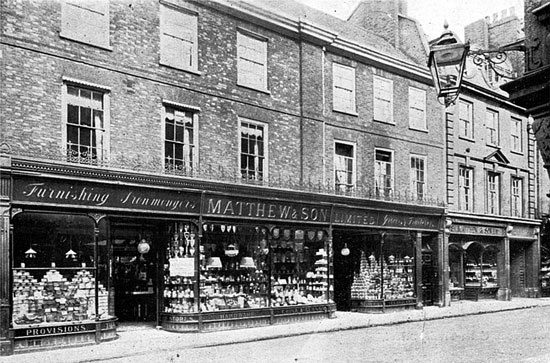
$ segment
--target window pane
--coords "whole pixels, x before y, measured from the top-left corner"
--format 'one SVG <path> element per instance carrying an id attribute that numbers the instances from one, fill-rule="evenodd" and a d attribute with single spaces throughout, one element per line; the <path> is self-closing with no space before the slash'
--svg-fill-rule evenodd
<path id="1" fill-rule="evenodd" d="M 90 126 L 92 126 L 91 117 L 91 109 L 83 107 L 80 107 L 80 121 L 81 125 Z"/>
<path id="2" fill-rule="evenodd" d="M 71 124 L 78 124 L 79 122 L 79 107 L 77 106 L 72 105 L 68 105 L 68 111 L 67 118 L 67 122 Z"/>

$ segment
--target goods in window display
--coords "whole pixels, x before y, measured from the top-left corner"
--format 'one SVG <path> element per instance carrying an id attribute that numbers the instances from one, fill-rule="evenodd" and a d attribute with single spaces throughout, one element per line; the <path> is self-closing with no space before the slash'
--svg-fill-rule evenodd
<path id="1" fill-rule="evenodd" d="M 413 259 L 408 256 L 401 258 L 396 258 L 391 255 L 384 261 L 383 272 L 382 269 L 382 264 L 372 253 L 367 260 L 364 250 L 361 253 L 359 272 L 355 273 L 351 289 L 351 299 L 373 300 L 382 299 L 388 300 L 405 299 L 414 297 L 414 278 Z"/>
<path id="2" fill-rule="evenodd" d="M 95 302 L 95 280 L 92 274 L 86 270 L 78 271 L 70 281 L 58 271 L 54 269 L 49 269 L 40 281 L 32 276 L 29 271 L 18 270 L 14 271 L 14 279 L 13 318 L 14 324 L 38 324 L 46 322 L 66 322 L 96 319 Z M 106 317 L 108 309 L 108 297 L 107 292 L 103 285 L 99 283 L 98 309 L 99 317 Z"/>
<path id="3" fill-rule="evenodd" d="M 468 287 L 488 287 L 486 288 L 494 287 L 498 287 L 497 272 L 497 266 L 492 264 L 481 264 L 467 263 L 465 271 L 465 286 Z"/>

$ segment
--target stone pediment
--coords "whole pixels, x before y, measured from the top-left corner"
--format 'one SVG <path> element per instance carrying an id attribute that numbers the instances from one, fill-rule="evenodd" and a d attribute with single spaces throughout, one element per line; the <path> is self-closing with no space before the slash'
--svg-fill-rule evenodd
<path id="1" fill-rule="evenodd" d="M 493 152 L 484 158 L 484 161 L 496 163 L 501 164 L 509 164 L 510 162 L 509 160 L 500 149 L 498 149 Z"/>

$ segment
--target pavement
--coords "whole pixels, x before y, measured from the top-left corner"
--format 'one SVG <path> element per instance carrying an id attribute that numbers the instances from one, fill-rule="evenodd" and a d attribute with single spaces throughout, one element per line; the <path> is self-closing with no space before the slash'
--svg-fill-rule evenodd
<path id="1" fill-rule="evenodd" d="M 125 358 L 158 352 L 217 346 L 296 336 L 300 335 L 333 332 L 412 322 L 424 321 L 523 309 L 536 309 L 550 306 L 550 298 L 515 298 L 511 301 L 484 300 L 476 301 L 453 301 L 449 307 L 428 306 L 420 309 L 371 314 L 347 312 L 336 312 L 335 318 L 236 330 L 202 333 L 178 333 L 168 332 L 151 326 L 137 325 L 122 325 L 117 329 L 119 338 L 113 341 L 79 347 L 57 349 L 28 353 L 21 353 L 0 358 L 0 362 L 35 363 L 33 362 L 50 363 L 103 362 L 110 359 Z"/>

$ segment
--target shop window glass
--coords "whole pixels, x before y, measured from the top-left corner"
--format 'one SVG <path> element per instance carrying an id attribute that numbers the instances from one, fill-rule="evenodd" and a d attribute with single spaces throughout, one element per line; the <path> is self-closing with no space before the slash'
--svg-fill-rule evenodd
<path id="1" fill-rule="evenodd" d="M 484 244 L 477 242 L 467 242 L 464 246 L 466 251 L 465 260 L 465 287 L 493 288 L 498 287 L 497 270 L 497 249 L 495 245 L 491 244 Z"/>
<path id="2" fill-rule="evenodd" d="M 414 242 L 406 236 L 397 235 L 386 237 L 383 245 L 379 236 L 364 236 L 365 241 L 361 245 L 360 259 L 355 271 L 351 288 L 352 309 L 356 308 L 360 309 L 365 306 L 360 300 L 415 300 L 415 258 Z"/>
<path id="3" fill-rule="evenodd" d="M 13 322 L 14 326 L 54 323 L 66 323 L 108 318 L 108 293 L 105 285 L 106 273 L 98 274 L 98 262 L 93 258 L 96 245 L 93 220 L 86 216 L 37 213 L 22 213 L 13 218 Z M 101 266 L 105 265 L 107 261 L 101 260 Z M 99 295 L 95 296 L 96 284 Z M 99 308 L 96 312 L 96 299 Z"/>

